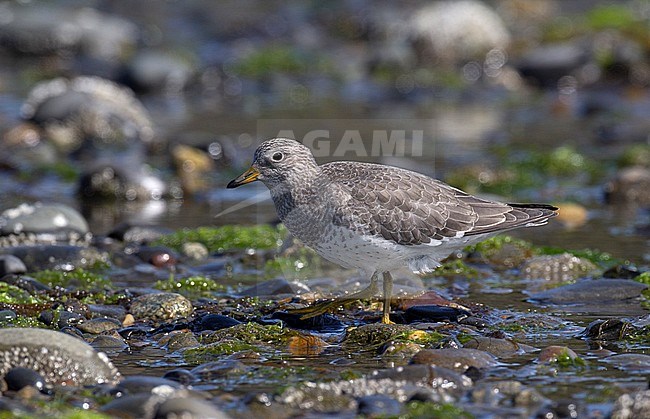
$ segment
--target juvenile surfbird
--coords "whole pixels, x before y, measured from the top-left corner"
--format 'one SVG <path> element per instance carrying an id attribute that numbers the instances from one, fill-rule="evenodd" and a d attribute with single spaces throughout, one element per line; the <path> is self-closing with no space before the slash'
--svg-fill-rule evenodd
<path id="1" fill-rule="evenodd" d="M 262 181 L 269 189 L 279 217 L 291 233 L 323 257 L 346 268 L 359 268 L 372 278 L 369 287 L 345 299 L 370 299 L 377 295 L 379 276 L 383 276 L 383 311 L 382 322 L 388 323 L 393 282 L 390 271 L 401 266 L 408 266 L 413 272 L 422 273 L 433 271 L 445 257 L 469 244 L 476 243 L 501 232 L 517 228 L 544 225 L 551 218 L 557 215 L 557 207 L 543 204 L 506 204 L 475 197 L 440 181 L 412 171 L 384 165 L 349 161 L 338 161 L 318 166 L 309 148 L 294 140 L 283 138 L 275 138 L 263 142 L 255 151 L 253 163 L 248 170 L 228 184 L 227 188 L 233 188 L 258 180 Z M 339 304 L 327 304 L 308 313 L 305 317 L 311 317 Z"/>

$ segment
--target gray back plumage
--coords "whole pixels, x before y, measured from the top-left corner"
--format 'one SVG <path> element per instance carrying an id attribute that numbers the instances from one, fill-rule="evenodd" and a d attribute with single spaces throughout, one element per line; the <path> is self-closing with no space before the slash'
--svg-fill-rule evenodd
<path id="1" fill-rule="evenodd" d="M 417 173 L 395 167 L 355 162 L 334 162 L 321 166 L 323 175 L 350 195 L 350 199 L 336 212 L 334 223 L 348 228 L 360 230 L 366 229 L 366 233 L 379 236 L 403 245 L 414 245 L 427 244 L 434 240 L 443 240 L 451 238 L 492 233 L 530 225 L 542 224 L 555 215 L 556 207 L 540 204 L 507 204 L 485 200 L 468 194 L 439 181 Z"/>

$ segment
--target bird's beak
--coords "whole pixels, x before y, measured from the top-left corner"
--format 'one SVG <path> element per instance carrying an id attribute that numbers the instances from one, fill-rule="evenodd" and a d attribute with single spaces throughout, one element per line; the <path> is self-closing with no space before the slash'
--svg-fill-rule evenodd
<path id="1" fill-rule="evenodd" d="M 257 180 L 260 174 L 260 173 L 256 168 L 250 167 L 247 171 L 242 174 L 228 183 L 227 188 L 235 188 L 245 184 L 253 182 Z"/>

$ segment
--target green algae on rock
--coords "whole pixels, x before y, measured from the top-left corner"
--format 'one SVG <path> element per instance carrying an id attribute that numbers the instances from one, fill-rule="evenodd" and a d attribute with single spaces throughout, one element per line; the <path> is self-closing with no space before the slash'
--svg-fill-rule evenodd
<path id="1" fill-rule="evenodd" d="M 8 370 L 14 367 L 24 367 L 33 369 L 42 375 L 47 383 L 51 385 L 71 385 L 75 386 L 90 385 L 105 383 L 115 383 L 120 380 L 120 375 L 105 354 L 96 351 L 89 345 L 83 341 L 66 334 L 46 329 L 16 328 L 0 329 L 0 375 L 5 375 Z"/>
<path id="2" fill-rule="evenodd" d="M 215 331 L 201 337 L 200 341 L 203 345 L 216 342 L 220 342 L 227 339 L 236 339 L 251 344 L 259 344 L 286 345 L 291 337 L 300 335 L 299 332 L 285 328 L 279 325 L 266 325 L 266 326 L 251 322 L 247 323 L 243 323 L 227 328 Z"/>
<path id="3" fill-rule="evenodd" d="M 198 275 L 185 278 L 177 278 L 171 274 L 169 279 L 157 281 L 153 287 L 156 289 L 163 291 L 171 291 L 176 292 L 187 297 L 195 298 L 202 297 L 212 297 L 215 292 L 221 292 L 226 291 L 227 287 L 208 277 Z"/>
<path id="4" fill-rule="evenodd" d="M 109 288 L 111 284 L 110 280 L 100 275 L 81 268 L 76 268 L 71 271 L 53 270 L 45 270 L 33 273 L 34 278 L 40 282 L 51 287 L 74 287 L 75 289 L 90 290 Z"/>
<path id="5" fill-rule="evenodd" d="M 4 282 L 0 281 L 0 304 L 7 305 L 13 305 L 18 304 L 22 305 L 27 304 L 40 304 L 47 303 L 49 300 L 45 297 L 41 297 L 37 294 L 31 294 L 27 291 L 14 285 L 11 285 Z"/>
<path id="6" fill-rule="evenodd" d="M 206 246 L 210 253 L 221 253 L 225 251 L 241 249 L 276 249 L 280 247 L 286 235 L 286 229 L 281 226 L 260 225 L 250 226 L 227 225 L 218 227 L 201 227 L 194 229 L 184 229 L 163 237 L 155 242 L 158 244 L 170 247 L 178 251 L 182 251 L 183 244 L 187 242 L 196 242 L 201 243 Z"/>

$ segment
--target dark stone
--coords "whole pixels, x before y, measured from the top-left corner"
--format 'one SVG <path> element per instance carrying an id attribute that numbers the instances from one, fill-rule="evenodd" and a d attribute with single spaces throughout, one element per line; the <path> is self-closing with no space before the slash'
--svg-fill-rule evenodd
<path id="1" fill-rule="evenodd" d="M 42 291 L 51 291 L 50 287 L 42 283 L 31 277 L 22 275 L 16 275 L 13 274 L 4 276 L 1 280 L 6 283 L 15 286 L 31 293 Z"/>
<path id="2" fill-rule="evenodd" d="M 463 373 L 470 367 L 481 369 L 487 369 L 497 365 L 497 361 L 491 354 L 477 349 L 455 348 L 445 348 L 443 349 L 426 349 L 419 352 L 411 359 L 411 364 L 418 364 L 433 365 L 454 370 Z"/>
<path id="3" fill-rule="evenodd" d="M 243 297 L 271 297 L 279 295 L 296 294 L 296 289 L 285 279 L 280 278 L 266 281 L 257 284 L 241 291 L 237 294 Z"/>
<path id="4" fill-rule="evenodd" d="M 206 330 L 219 330 L 237 325 L 241 323 L 241 322 L 231 317 L 226 316 L 218 314 L 211 313 L 205 315 L 200 318 L 193 321 L 191 325 L 193 331 L 198 332 Z"/>
<path id="5" fill-rule="evenodd" d="M 460 397 L 466 390 L 472 386 L 471 380 L 466 376 L 447 368 L 419 364 L 417 365 L 407 365 L 398 367 L 375 371 L 371 374 L 371 378 L 379 380 L 384 379 L 388 379 L 396 381 L 406 381 L 412 383 L 436 388 L 443 387 L 456 397 Z"/>
<path id="6" fill-rule="evenodd" d="M 9 321 L 14 319 L 17 318 L 17 313 L 12 310 L 0 310 L 0 322 Z"/>
<path id="7" fill-rule="evenodd" d="M 145 244 L 158 239 L 163 236 L 174 232 L 170 229 L 152 224 L 135 224 L 131 222 L 122 222 L 113 228 L 113 229 L 108 235 L 108 237 L 128 243 Z"/>
<path id="8" fill-rule="evenodd" d="M 183 418 L 199 418 L 226 419 L 230 417 L 205 400 L 199 399 L 195 397 L 173 397 L 166 400 L 160 404 L 154 417 L 156 419 Z"/>
<path id="9" fill-rule="evenodd" d="M 603 278 L 626 279 L 632 279 L 642 274 L 635 267 L 623 265 L 617 265 L 607 270 L 603 274 Z"/>
<path id="10" fill-rule="evenodd" d="M 116 385 L 111 391 L 112 394 L 121 397 L 125 395 L 134 395 L 140 393 L 147 393 L 151 394 L 155 389 L 161 386 L 167 386 L 173 389 L 178 389 L 182 388 L 181 384 L 176 381 L 171 380 L 159 377 L 136 375 L 125 377 L 125 378 Z"/>
<path id="11" fill-rule="evenodd" d="M 466 311 L 452 307 L 435 305 L 417 305 L 408 308 L 404 313 L 404 318 L 410 323 L 420 321 L 431 321 L 435 322 L 440 321 L 450 321 L 455 322 L 459 321 L 459 318 L 467 317 L 470 313 Z"/>
<path id="12" fill-rule="evenodd" d="M 389 416 L 399 416 L 402 411 L 402 404 L 397 400 L 384 394 L 375 394 L 361 397 L 357 399 L 358 407 L 357 414 L 365 416 L 373 417 L 382 416 L 380 417 Z"/>
<path id="13" fill-rule="evenodd" d="M 55 244 L 57 245 L 46 244 L 32 245 L 23 245 L 7 248 L 0 248 L 0 252 L 7 254 L 11 254 L 21 259 L 26 265 L 28 272 L 33 272 L 50 269 L 60 269 L 64 266 L 66 270 L 71 270 L 77 267 L 85 267 L 108 261 L 108 254 L 91 247 L 84 247 L 72 245 Z"/>
<path id="14" fill-rule="evenodd" d="M 219 379 L 230 376 L 239 376 L 245 373 L 251 369 L 241 362 L 235 359 L 222 359 L 222 360 L 205 363 L 198 366 L 191 370 L 191 373 L 202 381 L 210 381 Z"/>
<path id="15" fill-rule="evenodd" d="M 106 335 L 99 335 L 92 340 L 91 345 L 93 348 L 107 352 L 119 352 L 123 350 L 128 348 L 128 344 L 123 340 L 117 337 Z"/>
<path id="16" fill-rule="evenodd" d="M 524 78 L 532 81 L 541 87 L 548 88 L 555 88 L 559 79 L 564 76 L 571 74 L 582 66 L 587 63 L 588 56 L 587 51 L 584 46 L 573 43 L 560 43 L 562 44 L 543 45 L 531 50 L 522 57 L 515 65 Z"/>
<path id="17" fill-rule="evenodd" d="M 99 334 L 106 332 L 111 331 L 118 329 L 122 326 L 121 322 L 115 319 L 109 318 L 95 318 L 82 322 L 76 326 L 84 333 Z"/>
<path id="18" fill-rule="evenodd" d="M 59 317 L 57 323 L 57 328 L 62 328 L 68 326 L 75 326 L 83 322 L 86 319 L 82 315 L 77 313 L 65 311 L 59 311 Z"/>
<path id="19" fill-rule="evenodd" d="M 188 386 L 197 381 L 198 381 L 198 377 L 194 374 L 188 370 L 179 368 L 171 370 L 164 374 L 162 378 L 175 381 L 179 383 L 184 386 Z"/>
<path id="20" fill-rule="evenodd" d="M 4 377 L 8 389 L 12 391 L 18 391 L 27 386 L 31 386 L 44 393 L 47 392 L 45 381 L 42 375 L 32 369 L 23 367 L 14 367 L 7 372 Z"/>
<path id="21" fill-rule="evenodd" d="M 592 321 L 578 336 L 590 340 L 619 341 L 625 337 L 632 327 L 631 323 L 617 319 L 599 320 Z"/>
<path id="22" fill-rule="evenodd" d="M 8 255 L 0 255 L 0 279 L 6 275 L 11 274 L 22 274 L 28 271 L 21 259 L 13 255 Z"/>
<path id="23" fill-rule="evenodd" d="M 296 329 L 311 330 L 326 333 L 333 333 L 342 332 L 346 327 L 346 325 L 333 315 L 327 314 L 320 315 L 305 319 L 301 319 L 302 315 L 279 311 L 273 313 L 269 318 L 273 320 L 280 320 L 290 327 Z"/>
<path id="24" fill-rule="evenodd" d="M 586 280 L 545 291 L 530 294 L 531 299 L 556 304 L 565 304 L 578 303 L 586 301 L 592 303 L 596 302 L 611 303 L 617 300 L 625 300 L 639 297 L 642 291 L 649 287 L 644 284 L 630 280 L 616 279 L 601 279 L 599 280 Z"/>
<path id="25" fill-rule="evenodd" d="M 108 414 L 114 417 L 127 418 L 152 418 L 158 406 L 164 399 L 160 396 L 149 393 L 139 393 L 141 394 L 125 395 L 111 401 L 101 407 L 100 410 L 103 413 Z"/>

